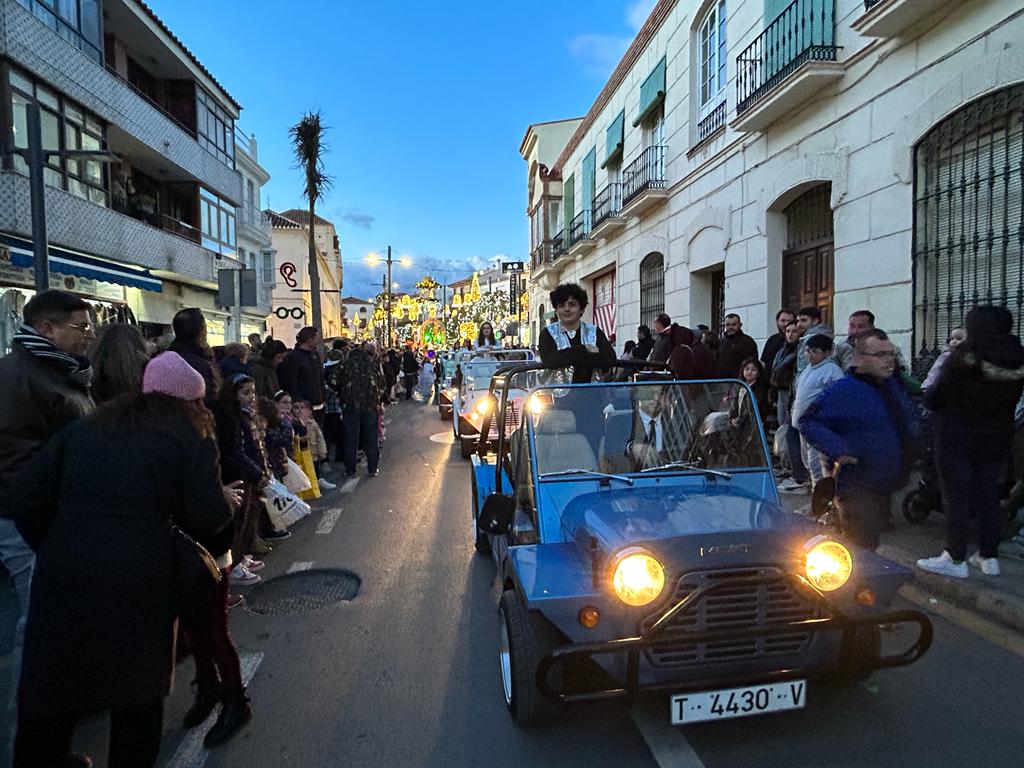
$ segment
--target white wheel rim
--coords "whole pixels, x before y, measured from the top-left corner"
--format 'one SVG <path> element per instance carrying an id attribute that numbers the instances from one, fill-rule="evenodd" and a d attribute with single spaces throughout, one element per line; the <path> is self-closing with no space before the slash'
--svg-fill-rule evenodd
<path id="1" fill-rule="evenodd" d="M 510 644 L 507 621 L 503 610 L 499 609 L 500 625 L 500 644 L 499 655 L 501 668 L 503 689 L 506 705 L 511 706 L 512 700 L 512 679 L 510 649 Z"/>

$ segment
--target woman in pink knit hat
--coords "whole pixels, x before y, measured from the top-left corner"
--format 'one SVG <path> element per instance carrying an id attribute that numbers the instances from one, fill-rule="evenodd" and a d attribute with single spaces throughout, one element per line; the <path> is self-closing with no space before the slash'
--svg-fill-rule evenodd
<path id="1" fill-rule="evenodd" d="M 9 500 L 19 532 L 38 555 L 25 638 L 14 765 L 19 768 L 61 765 L 69 750 L 78 717 L 105 709 L 111 712 L 110 766 L 152 766 L 160 749 L 164 700 L 171 682 L 174 656 L 174 628 L 179 606 L 170 524 L 175 524 L 217 556 L 227 550 L 233 533 L 230 504 L 221 483 L 212 416 L 202 403 L 206 385 L 201 376 L 173 351 L 154 357 L 144 372 L 142 393 L 124 396 L 61 432 L 23 469 L 13 483 Z"/>

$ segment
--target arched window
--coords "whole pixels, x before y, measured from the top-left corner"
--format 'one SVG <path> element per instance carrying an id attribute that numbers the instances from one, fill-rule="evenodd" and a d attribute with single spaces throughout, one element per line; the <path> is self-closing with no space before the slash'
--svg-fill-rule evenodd
<path id="1" fill-rule="evenodd" d="M 542 325 L 546 323 L 545 314 L 545 306 L 542 302 L 539 306 L 538 311 L 539 320 Z"/>
<path id="2" fill-rule="evenodd" d="M 640 323 L 649 327 L 653 328 L 655 318 L 664 311 L 664 256 L 660 253 L 654 252 L 647 255 L 640 264 Z"/>
<path id="3" fill-rule="evenodd" d="M 1024 310 L 1024 132 L 1024 85 L 1016 85 L 988 95 L 962 108 L 932 129 L 915 148 L 916 164 L 913 255 L 914 283 L 914 359 L 916 371 L 926 370 L 944 346 L 951 329 L 961 325 L 966 312 L 977 304 L 999 304 L 1013 311 L 1017 334 L 1021 331 L 1021 315 Z"/>

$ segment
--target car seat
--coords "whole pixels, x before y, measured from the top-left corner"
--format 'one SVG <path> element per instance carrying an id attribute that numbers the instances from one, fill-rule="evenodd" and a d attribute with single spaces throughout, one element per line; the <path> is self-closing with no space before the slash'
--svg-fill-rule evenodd
<path id="1" fill-rule="evenodd" d="M 562 409 L 552 409 L 541 414 L 535 433 L 535 447 L 538 469 L 541 474 L 577 468 L 595 471 L 598 469 L 597 457 L 591 444 L 583 434 L 577 431 L 576 415 L 573 411 Z"/>
<path id="2" fill-rule="evenodd" d="M 601 439 L 599 447 L 599 466 L 601 471 L 616 473 L 634 471 L 633 463 L 628 452 L 629 444 L 632 437 L 634 414 L 632 410 L 610 411 L 605 418 L 605 424 L 604 435 Z"/>

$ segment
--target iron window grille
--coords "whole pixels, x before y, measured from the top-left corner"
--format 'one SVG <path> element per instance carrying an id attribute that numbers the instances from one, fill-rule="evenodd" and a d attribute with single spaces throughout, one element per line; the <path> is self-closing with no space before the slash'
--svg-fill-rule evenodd
<path id="1" fill-rule="evenodd" d="M 653 329 L 655 317 L 664 312 L 664 287 L 665 283 L 664 258 L 661 253 L 654 252 L 647 255 L 640 264 L 640 323 Z"/>
<path id="2" fill-rule="evenodd" d="M 737 58 L 736 86 L 737 90 L 737 114 L 742 114 L 808 61 L 836 61 L 838 48 L 835 44 L 835 23 L 834 0 L 794 0 Z"/>
<path id="3" fill-rule="evenodd" d="M 826 183 L 814 187 L 801 195 L 784 210 L 787 221 L 787 251 L 794 251 L 834 241 L 834 224 L 831 203 L 831 184 Z"/>
<path id="4" fill-rule="evenodd" d="M 1015 85 L 968 104 L 933 128 L 915 148 L 913 267 L 914 291 L 914 369 L 919 374 L 927 370 L 941 351 L 951 330 L 962 324 L 966 311 L 979 304 L 998 304 L 1014 313 L 1016 334 L 1022 332 L 1021 315 L 1024 310 L 1024 140 L 1024 85 Z"/>

